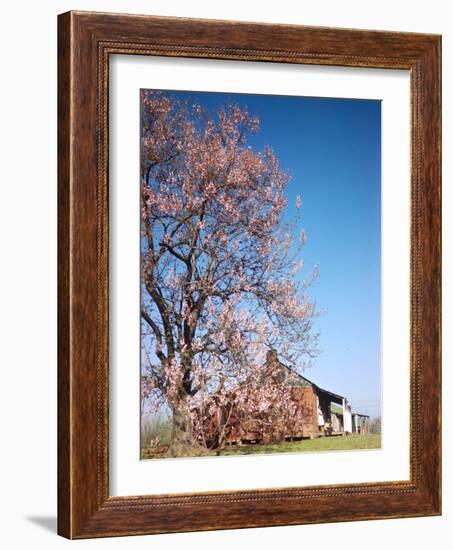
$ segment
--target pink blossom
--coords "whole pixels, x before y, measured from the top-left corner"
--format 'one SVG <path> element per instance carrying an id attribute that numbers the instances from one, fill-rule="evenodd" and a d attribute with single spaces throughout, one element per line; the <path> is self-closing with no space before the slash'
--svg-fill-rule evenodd
<path id="1" fill-rule="evenodd" d="M 142 399 L 158 408 L 164 405 L 171 409 L 182 404 L 194 411 L 193 422 L 201 438 L 208 411 L 217 411 L 224 406 L 230 413 L 253 414 L 289 402 L 287 390 L 272 385 L 264 387 L 262 381 L 267 350 L 272 346 L 296 362 L 314 351 L 311 328 L 316 312 L 306 293 L 310 281 L 297 276 L 303 265 L 298 256 L 305 241 L 305 233 L 299 233 L 298 219 L 293 223 L 283 224 L 283 212 L 287 204 L 285 193 L 291 176 L 281 168 L 277 157 L 269 146 L 257 152 L 248 145 L 248 137 L 259 130 L 259 120 L 244 107 L 229 104 L 212 116 L 197 105 L 192 107 L 164 93 L 145 91 L 141 92 L 143 112 L 141 144 L 142 181 L 141 199 L 142 334 Z M 301 209 L 302 199 L 297 195 L 296 208 Z"/>

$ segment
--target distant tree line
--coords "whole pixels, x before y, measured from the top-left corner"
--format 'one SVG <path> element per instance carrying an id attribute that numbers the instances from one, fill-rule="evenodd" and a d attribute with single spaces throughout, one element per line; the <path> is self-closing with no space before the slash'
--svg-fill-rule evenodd
<path id="1" fill-rule="evenodd" d="M 372 419 L 370 429 L 371 433 L 381 434 L 381 416 L 378 416 Z"/>

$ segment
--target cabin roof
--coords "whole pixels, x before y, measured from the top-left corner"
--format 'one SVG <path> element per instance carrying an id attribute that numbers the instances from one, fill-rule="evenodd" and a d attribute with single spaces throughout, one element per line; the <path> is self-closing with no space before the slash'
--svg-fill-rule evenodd
<path id="1" fill-rule="evenodd" d="M 344 400 L 348 401 L 345 397 L 334 393 L 328 390 L 323 389 L 313 382 L 299 373 L 294 369 L 287 365 L 279 361 L 279 365 L 285 368 L 290 372 L 298 377 L 305 383 L 310 385 L 314 387 L 318 393 L 321 393 L 328 397 L 331 401 L 338 404 L 342 404 Z"/>

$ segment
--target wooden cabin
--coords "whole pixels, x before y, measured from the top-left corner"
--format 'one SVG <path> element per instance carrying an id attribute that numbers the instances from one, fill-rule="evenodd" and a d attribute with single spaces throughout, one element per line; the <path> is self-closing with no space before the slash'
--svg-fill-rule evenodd
<path id="1" fill-rule="evenodd" d="M 345 397 L 321 388 L 283 363 L 279 361 L 275 352 L 269 352 L 267 357 L 264 384 L 289 384 L 295 411 L 288 422 L 272 414 L 272 408 L 251 418 L 243 416 L 235 403 L 234 390 L 231 390 L 231 397 L 229 406 L 211 406 L 212 414 L 203 414 L 203 419 L 196 409 L 191 412 L 197 420 L 194 425 L 200 445 L 210 448 L 215 448 L 221 445 L 238 445 L 254 443 L 267 443 L 318 437 L 325 435 L 344 435 L 352 432 L 352 422 L 351 409 Z"/>
<path id="2" fill-rule="evenodd" d="M 352 413 L 352 432 L 359 434 L 364 435 L 370 432 L 370 419 L 368 415 L 361 414 L 357 413 Z"/>

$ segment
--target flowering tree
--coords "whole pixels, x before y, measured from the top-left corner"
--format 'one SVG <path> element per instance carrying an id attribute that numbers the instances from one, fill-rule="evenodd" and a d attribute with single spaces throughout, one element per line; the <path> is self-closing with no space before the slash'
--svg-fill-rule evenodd
<path id="1" fill-rule="evenodd" d="M 311 329 L 315 311 L 305 292 L 313 276 L 307 280 L 297 276 L 302 267 L 300 252 L 305 240 L 304 232 L 296 234 L 298 222 L 283 224 L 282 214 L 287 202 L 283 194 L 290 177 L 280 168 L 278 160 L 270 148 L 258 153 L 248 145 L 248 137 L 259 130 L 259 118 L 250 115 L 246 107 L 229 105 L 211 116 L 198 105 L 190 106 L 174 97 L 145 89 L 141 95 L 142 115 L 141 149 L 142 353 L 142 398 L 157 409 L 166 404 L 172 415 L 172 439 L 170 450 L 171 455 L 195 454 L 200 447 L 194 432 L 195 410 L 226 404 L 235 390 L 237 403 L 245 402 L 246 387 L 250 398 L 251 380 L 258 379 L 263 371 L 267 351 L 274 348 L 293 365 L 310 355 L 314 350 Z M 254 408 L 262 409 L 270 405 L 269 390 L 258 390 L 256 385 L 253 395 Z M 302 200 L 297 196 L 296 207 L 300 209 Z"/>
<path id="2" fill-rule="evenodd" d="M 302 384 L 296 372 L 285 368 L 279 361 L 275 351 L 268 351 L 266 360 L 266 364 L 252 367 L 248 376 L 245 380 L 229 388 L 224 387 L 218 392 L 207 397 L 202 395 L 197 397 L 191 410 L 195 432 L 199 443 L 204 447 L 210 449 L 223 447 L 226 441 L 239 443 L 243 440 L 253 440 L 261 442 L 282 441 L 286 435 L 302 433 L 308 419 L 312 418 L 313 412 L 308 404 L 296 394 Z"/>

